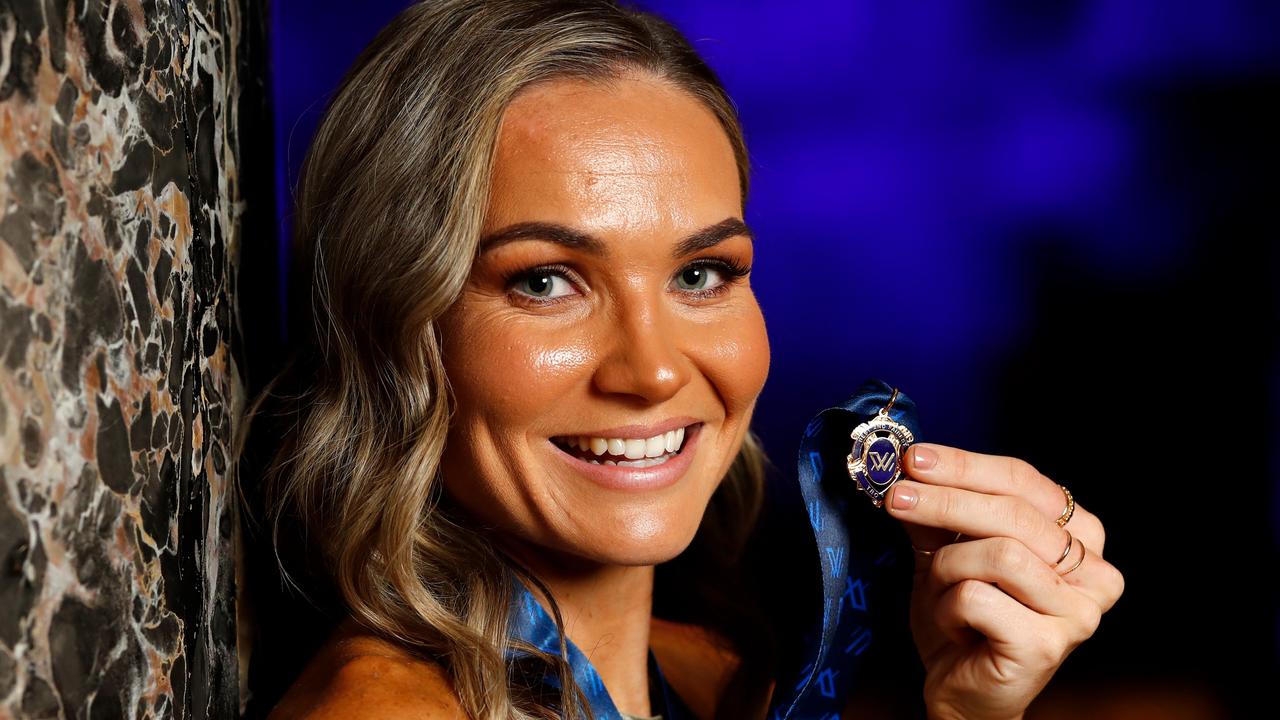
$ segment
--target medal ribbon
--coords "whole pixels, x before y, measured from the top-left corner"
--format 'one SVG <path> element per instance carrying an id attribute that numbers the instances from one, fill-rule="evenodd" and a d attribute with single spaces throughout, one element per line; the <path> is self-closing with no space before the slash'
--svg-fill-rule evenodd
<path id="1" fill-rule="evenodd" d="M 798 605 L 811 615 L 800 661 L 780 670 L 768 715 L 771 720 L 838 720 L 856 678 L 858 665 L 872 641 L 873 611 L 881 590 L 882 571 L 899 561 L 902 533 L 893 538 L 895 522 L 856 491 L 844 463 L 851 446 L 850 433 L 855 426 L 874 417 L 890 400 L 894 389 L 880 380 L 869 380 L 849 399 L 816 415 L 806 426 L 798 454 L 798 478 L 821 572 L 821 597 L 801 598 Z M 554 621 L 523 584 L 517 580 L 509 634 L 550 654 L 560 655 L 560 640 Z M 575 678 L 597 720 L 622 720 L 594 667 L 567 637 L 568 659 Z M 656 674 L 663 696 L 651 711 L 667 720 L 681 720 L 692 716 L 662 677 L 655 658 L 650 651 L 650 671 Z M 916 404 L 900 392 L 887 415 L 920 438 Z M 850 543 L 850 526 L 859 526 L 858 543 Z M 545 682 L 558 688 L 555 677 L 546 677 Z"/>

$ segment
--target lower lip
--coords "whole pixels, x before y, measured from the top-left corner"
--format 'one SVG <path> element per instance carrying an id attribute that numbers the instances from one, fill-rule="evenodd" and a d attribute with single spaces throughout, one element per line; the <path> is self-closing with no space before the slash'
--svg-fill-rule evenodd
<path id="1" fill-rule="evenodd" d="M 645 491 L 661 489 L 675 484 L 685 473 L 691 464 L 693 456 L 702 428 L 702 422 L 687 428 L 681 451 L 673 457 L 662 464 L 646 467 L 615 466 L 591 463 L 567 452 L 549 441 L 557 456 L 561 458 L 576 472 L 586 477 L 596 484 L 608 489 L 627 491 Z"/>

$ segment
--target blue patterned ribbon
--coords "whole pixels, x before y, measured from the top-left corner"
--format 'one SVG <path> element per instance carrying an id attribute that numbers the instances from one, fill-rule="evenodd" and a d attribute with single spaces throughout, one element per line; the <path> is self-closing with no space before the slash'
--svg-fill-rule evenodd
<path id="1" fill-rule="evenodd" d="M 800 608 L 812 615 L 800 661 L 781 670 L 768 714 L 771 720 L 838 720 L 856 679 L 858 666 L 872 640 L 874 591 L 885 569 L 898 561 L 897 544 L 886 533 L 883 512 L 855 490 L 844 463 L 851 446 L 850 431 L 858 424 L 871 418 L 888 403 L 894 389 L 880 380 L 869 380 L 846 402 L 818 413 L 806 426 L 798 455 L 798 478 L 821 570 L 821 598 L 801 599 Z M 523 584 L 518 582 L 511 620 L 511 635 L 550 654 L 559 655 L 561 642 L 554 621 Z M 575 678 L 597 720 L 622 720 L 594 667 L 567 637 L 568 659 Z M 668 720 L 680 720 L 692 716 L 664 680 L 651 651 L 650 666 L 663 692 L 652 712 Z M 906 426 L 918 440 L 920 436 L 915 402 L 899 392 L 888 417 Z M 857 544 L 850 543 L 850 527 L 861 528 Z M 557 686 L 555 678 L 547 677 L 546 682 Z"/>

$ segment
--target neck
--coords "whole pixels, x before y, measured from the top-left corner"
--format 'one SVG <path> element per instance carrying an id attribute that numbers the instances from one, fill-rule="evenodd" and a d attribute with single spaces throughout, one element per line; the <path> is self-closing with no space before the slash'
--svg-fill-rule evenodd
<path id="1" fill-rule="evenodd" d="M 567 637 L 578 647 L 594 667 L 618 710 L 626 714 L 644 716 L 650 715 L 648 671 L 649 639 L 654 578 L 654 566 L 627 566 L 603 565 L 550 553 L 525 551 L 511 554 L 547 586 L 555 600 L 563 620 Z M 534 596 L 546 607 L 546 599 L 534 590 Z"/>

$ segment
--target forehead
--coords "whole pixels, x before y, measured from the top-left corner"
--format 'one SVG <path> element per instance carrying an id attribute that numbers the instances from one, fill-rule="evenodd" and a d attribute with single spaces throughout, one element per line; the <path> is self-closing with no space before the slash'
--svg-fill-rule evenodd
<path id="1" fill-rule="evenodd" d="M 571 222 L 588 230 L 604 231 L 669 223 L 676 229 L 741 213 L 738 171 L 731 143 L 713 112 L 694 96 L 658 78 L 637 74 L 606 81 L 555 79 L 524 89 L 508 106 L 500 127 L 491 188 L 489 230 L 512 222 L 539 221 Z"/>

